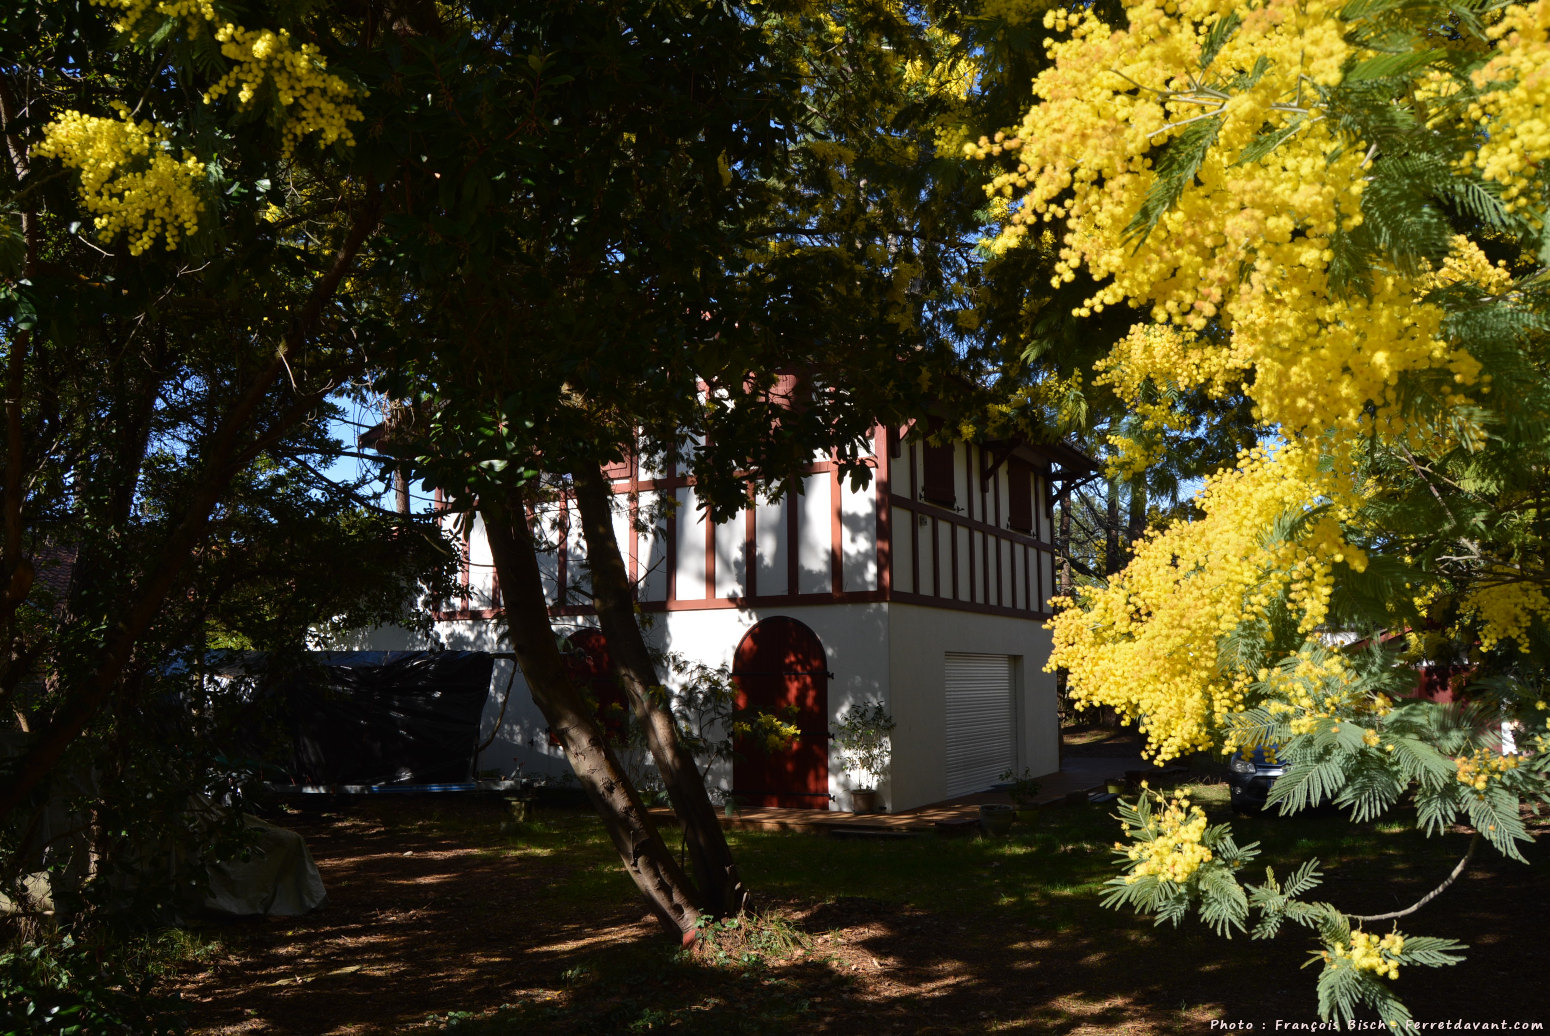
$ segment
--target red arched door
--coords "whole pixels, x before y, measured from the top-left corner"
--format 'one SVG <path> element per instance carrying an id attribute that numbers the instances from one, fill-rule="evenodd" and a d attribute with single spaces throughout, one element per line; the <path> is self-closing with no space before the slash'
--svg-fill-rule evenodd
<path id="1" fill-rule="evenodd" d="M 733 794 L 745 805 L 796 808 L 828 808 L 828 748 L 827 659 L 822 643 L 809 627 L 797 620 L 780 616 L 758 622 L 742 639 L 735 653 L 732 673 L 737 691 L 737 709 L 767 712 L 800 728 L 799 740 L 791 750 L 771 752 L 756 744 L 734 743 Z"/>
<path id="2" fill-rule="evenodd" d="M 604 636 L 598 628 L 580 627 L 569 632 L 566 636 L 570 648 L 563 654 L 566 674 L 586 691 L 596 708 L 598 717 L 607 735 L 616 740 L 624 739 L 629 708 L 624 691 L 612 673 L 610 657 Z"/>

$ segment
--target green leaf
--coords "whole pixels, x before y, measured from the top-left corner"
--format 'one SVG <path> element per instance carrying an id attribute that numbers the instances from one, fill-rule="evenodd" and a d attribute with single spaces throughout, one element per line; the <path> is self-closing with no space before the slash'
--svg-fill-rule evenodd
<path id="1" fill-rule="evenodd" d="M 1210 29 L 1202 46 L 1199 61 L 1199 68 L 1203 71 L 1207 70 L 1223 47 L 1234 35 L 1243 21 L 1238 11 L 1232 11 L 1228 15 L 1217 20 Z"/>
<path id="2" fill-rule="evenodd" d="M 1367 81 L 1395 76 L 1403 76 L 1437 62 L 1446 56 L 1446 52 L 1439 49 L 1426 50 L 1382 55 L 1362 61 L 1344 76 L 1346 83 Z"/>
<path id="3" fill-rule="evenodd" d="M 1309 122 L 1309 117 L 1302 114 L 1296 114 L 1285 127 L 1273 127 L 1263 130 L 1250 141 L 1233 164 L 1237 166 L 1257 162 L 1273 151 L 1282 143 L 1291 138 L 1300 129 Z"/>
<path id="4" fill-rule="evenodd" d="M 1176 204 L 1184 191 L 1192 182 L 1205 156 L 1216 140 L 1223 122 L 1221 116 L 1211 116 L 1186 126 L 1181 133 L 1161 148 L 1154 166 L 1156 179 L 1145 201 L 1125 229 L 1124 239 L 1137 238 L 1137 250 L 1163 215 Z"/>
<path id="5" fill-rule="evenodd" d="M 26 253 L 26 241 L 20 230 L 19 220 L 11 216 L 0 221 L 0 277 L 15 278 L 20 276 L 24 268 Z"/>

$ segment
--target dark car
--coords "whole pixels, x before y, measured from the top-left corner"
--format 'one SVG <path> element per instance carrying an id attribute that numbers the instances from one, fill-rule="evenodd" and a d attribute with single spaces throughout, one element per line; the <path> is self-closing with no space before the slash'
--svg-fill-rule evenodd
<path id="1" fill-rule="evenodd" d="M 1255 813 L 1262 810 L 1274 781 L 1284 773 L 1285 765 L 1279 758 L 1274 744 L 1256 747 L 1248 756 L 1239 751 L 1233 754 L 1228 765 L 1228 780 L 1231 804 L 1234 809 L 1244 813 Z"/>

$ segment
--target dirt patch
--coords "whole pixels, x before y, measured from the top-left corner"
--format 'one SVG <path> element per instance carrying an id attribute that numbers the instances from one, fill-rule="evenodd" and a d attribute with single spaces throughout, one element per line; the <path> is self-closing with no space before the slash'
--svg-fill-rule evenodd
<path id="1" fill-rule="evenodd" d="M 1298 970 L 1309 950 L 1303 939 L 1225 942 L 1193 925 L 1174 931 L 1094 907 L 1081 929 L 1022 923 L 1003 927 L 979 897 L 1000 886 L 980 875 L 964 875 L 966 906 L 960 915 L 860 895 L 766 903 L 803 942 L 771 965 L 751 957 L 747 940 L 726 938 L 689 957 L 675 956 L 669 941 L 628 895 L 577 896 L 576 881 L 607 868 L 601 857 L 579 862 L 569 854 L 511 856 L 498 846 L 500 804 L 394 802 L 291 817 L 286 822 L 306 835 L 329 890 L 329 904 L 306 918 L 258 920 L 217 930 L 226 952 L 178 981 L 194 1032 L 214 1034 L 384 1034 L 440 1027 L 451 1017 L 476 1032 L 604 1033 L 629 1031 L 902 1033 L 1051 1032 L 1080 1036 L 1226 1032 L 1225 1020 L 1248 1019 L 1263 1033 L 1279 1021 L 1314 1021 L 1313 972 Z M 1546 1003 L 1537 944 L 1550 920 L 1543 869 L 1489 859 L 1406 930 L 1459 936 L 1474 945 L 1464 969 L 1407 969 L 1398 987 L 1420 1019 L 1520 1022 L 1544 1019 Z M 1331 875 L 1331 899 L 1342 891 L 1338 875 Z"/>
<path id="2" fill-rule="evenodd" d="M 538 861 L 511 862 L 454 836 L 422 832 L 416 817 L 434 811 L 438 824 L 456 830 L 491 821 L 490 803 L 401 803 L 293 815 L 282 821 L 304 834 L 330 896 L 324 907 L 302 918 L 256 918 L 214 931 L 230 949 L 205 972 L 184 977 L 179 993 L 190 1006 L 195 1031 L 215 1033 L 392 1033 L 432 1012 L 495 1004 L 522 993 L 529 956 L 541 947 L 549 950 L 571 938 L 638 938 L 655 930 L 632 910 L 616 909 L 556 923 L 552 913 L 538 909 L 555 868 Z"/>

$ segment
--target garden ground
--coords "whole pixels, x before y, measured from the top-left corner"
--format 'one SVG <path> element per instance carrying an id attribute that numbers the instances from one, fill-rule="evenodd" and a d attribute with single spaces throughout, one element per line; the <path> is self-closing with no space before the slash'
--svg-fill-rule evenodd
<path id="1" fill-rule="evenodd" d="M 1029 1032 L 1071 1034 L 1221 1033 L 1315 1021 L 1315 969 L 1300 970 L 1313 943 L 1295 930 L 1273 943 L 1220 939 L 1194 923 L 1175 930 L 1098 906 L 1118 828 L 1107 805 L 1050 807 L 1005 840 L 945 839 L 929 835 L 886 841 L 853 841 L 801 834 L 733 832 L 734 852 L 770 923 L 708 932 L 695 953 L 683 955 L 646 915 L 594 817 L 555 809 L 527 825 L 506 821 L 500 802 L 373 801 L 291 815 L 283 821 L 305 833 L 329 890 L 329 904 L 305 918 L 258 920 L 204 930 L 208 951 L 175 979 L 194 1033 L 367 1034 L 448 1030 L 467 1033 L 754 1032 L 915 1033 Z M 1550 920 L 1544 850 L 1535 845 L 1530 868 L 1485 853 L 1449 893 L 1403 923 L 1406 932 L 1455 936 L 1472 945 L 1466 963 L 1450 969 L 1403 969 L 1396 986 L 1419 1020 L 1527 1023 L 1547 1020 L 1542 940 Z M 1335 815 L 1238 821 L 1239 842 L 1259 839 L 1280 874 L 1310 854 L 1324 861 L 1323 897 L 1352 910 L 1375 913 L 1409 904 L 1448 873 L 1468 839 L 1460 833 L 1425 840 L 1397 822 L 1353 828 Z M 1217 783 L 1198 792 L 1214 819 L 1228 819 L 1225 788 Z M 1113 739 L 1088 737 L 1089 751 L 1112 750 Z"/>

